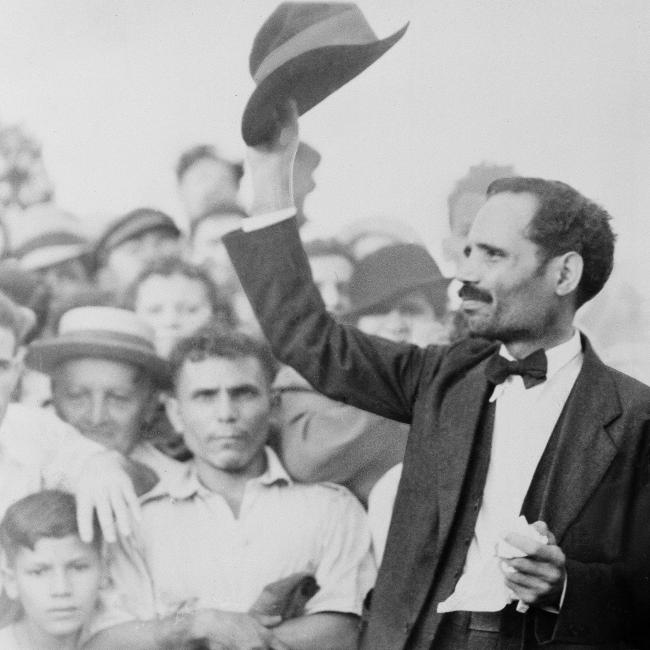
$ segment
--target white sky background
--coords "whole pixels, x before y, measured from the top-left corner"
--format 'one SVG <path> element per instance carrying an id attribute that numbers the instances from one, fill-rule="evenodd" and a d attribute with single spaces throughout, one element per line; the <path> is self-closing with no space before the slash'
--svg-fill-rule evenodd
<path id="1" fill-rule="evenodd" d="M 369 0 L 358 2 L 377 34 L 384 38 L 410 19 L 406 37 L 368 70 L 301 119 L 302 137 L 323 153 L 317 189 L 307 202 L 307 213 L 318 228 L 331 233 L 356 218 L 383 215 L 409 220 L 436 253 L 445 228 L 447 192 L 470 165 L 485 161 L 514 165 L 519 173 L 562 179 L 609 208 L 619 234 L 619 263 L 624 263 L 637 286 L 648 295 L 650 218 L 650 3 L 645 0 Z M 0 121 L 22 123 L 42 141 L 48 169 L 55 180 L 58 203 L 81 217 L 115 216 L 139 205 L 153 205 L 181 218 L 172 168 L 180 152 L 195 143 L 210 142 L 234 158 L 244 155 L 239 133 L 240 115 L 254 85 L 248 73 L 248 55 L 255 32 L 277 3 L 273 0 L 0 0 Z"/>

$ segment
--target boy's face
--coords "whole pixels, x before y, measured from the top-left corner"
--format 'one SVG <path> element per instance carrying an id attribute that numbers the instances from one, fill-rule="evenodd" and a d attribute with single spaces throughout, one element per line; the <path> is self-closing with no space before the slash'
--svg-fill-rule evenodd
<path id="1" fill-rule="evenodd" d="M 45 633 L 55 637 L 68 636 L 81 630 L 95 608 L 102 572 L 102 562 L 98 551 L 91 545 L 83 543 L 75 534 L 60 538 L 45 537 L 37 541 L 33 550 L 24 547 L 19 550 L 8 573 L 6 584 L 7 593 L 13 598 L 19 600 L 24 610 L 27 621 Z"/>

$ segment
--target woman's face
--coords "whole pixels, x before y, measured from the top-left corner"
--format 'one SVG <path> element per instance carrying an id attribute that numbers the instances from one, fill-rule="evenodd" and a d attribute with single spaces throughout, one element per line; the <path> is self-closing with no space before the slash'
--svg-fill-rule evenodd
<path id="1" fill-rule="evenodd" d="M 360 316 L 357 322 L 357 327 L 363 332 L 380 336 L 393 341 L 410 343 L 422 346 L 433 344 L 443 344 L 448 342 L 448 334 L 447 327 L 437 319 L 433 306 L 422 291 L 416 289 L 373 309 L 372 313 L 368 313 Z"/>
<path id="2" fill-rule="evenodd" d="M 156 338 L 156 346 L 159 354 L 166 357 L 177 340 L 193 334 L 196 330 L 209 322 L 213 316 L 213 312 L 206 288 L 202 281 L 179 273 L 169 276 L 153 275 L 144 280 L 138 288 L 135 303 L 135 312 L 153 327 Z"/>

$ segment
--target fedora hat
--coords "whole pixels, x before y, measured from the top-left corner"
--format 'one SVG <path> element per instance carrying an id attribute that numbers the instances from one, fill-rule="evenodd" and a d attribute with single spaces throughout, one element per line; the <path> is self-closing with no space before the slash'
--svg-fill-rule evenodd
<path id="1" fill-rule="evenodd" d="M 439 290 L 442 296 L 446 298 L 446 289 L 449 282 L 441 273 L 435 261 L 424 247 L 418 244 L 406 243 L 387 246 L 368 255 L 358 262 L 349 284 L 351 307 L 346 314 L 346 320 L 351 321 L 389 301 L 393 300 L 407 292 L 420 288 L 427 288 L 435 291 Z"/>
<path id="2" fill-rule="evenodd" d="M 262 26 L 255 37 L 249 60 L 250 72 L 257 86 L 245 108 L 242 120 L 242 136 L 247 145 L 254 146 L 272 137 L 275 126 L 274 108 L 292 97 L 296 102 L 299 115 L 303 114 L 367 68 L 399 40 L 406 31 L 408 23 L 386 39 L 378 39 L 358 7 L 352 3 L 330 3 L 288 2 L 280 4 Z"/>
<path id="3" fill-rule="evenodd" d="M 38 340 L 29 346 L 25 361 L 30 368 L 50 374 L 63 362 L 71 359 L 83 357 L 95 357 L 121 361 L 143 368 L 149 372 L 159 385 L 167 385 L 169 378 L 168 363 L 155 353 L 153 329 L 133 312 L 113 307 L 95 306 L 72 308 L 61 317 L 57 336 Z"/>

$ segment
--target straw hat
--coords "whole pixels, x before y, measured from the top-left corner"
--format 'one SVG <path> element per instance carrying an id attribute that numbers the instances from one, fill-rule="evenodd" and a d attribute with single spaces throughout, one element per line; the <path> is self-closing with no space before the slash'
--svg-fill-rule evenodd
<path id="1" fill-rule="evenodd" d="M 86 357 L 96 357 L 121 361 L 147 369 L 160 384 L 167 384 L 169 377 L 167 362 L 155 353 L 153 329 L 133 312 L 112 307 L 90 306 L 71 309 L 63 315 L 60 321 L 58 336 L 37 340 L 30 345 L 26 357 L 28 367 L 50 374 L 63 362 L 73 358 Z"/>
<path id="2" fill-rule="evenodd" d="M 402 37 L 408 25 L 385 39 L 378 39 L 357 6 L 351 3 L 328 3 L 289 2 L 280 4 L 262 26 L 255 38 L 249 61 L 250 72 L 257 85 L 245 108 L 242 121 L 242 134 L 245 142 L 252 147 L 272 136 L 275 125 L 274 109 L 290 98 L 296 99 L 299 115 L 303 114 L 360 73 L 374 62 Z"/>

